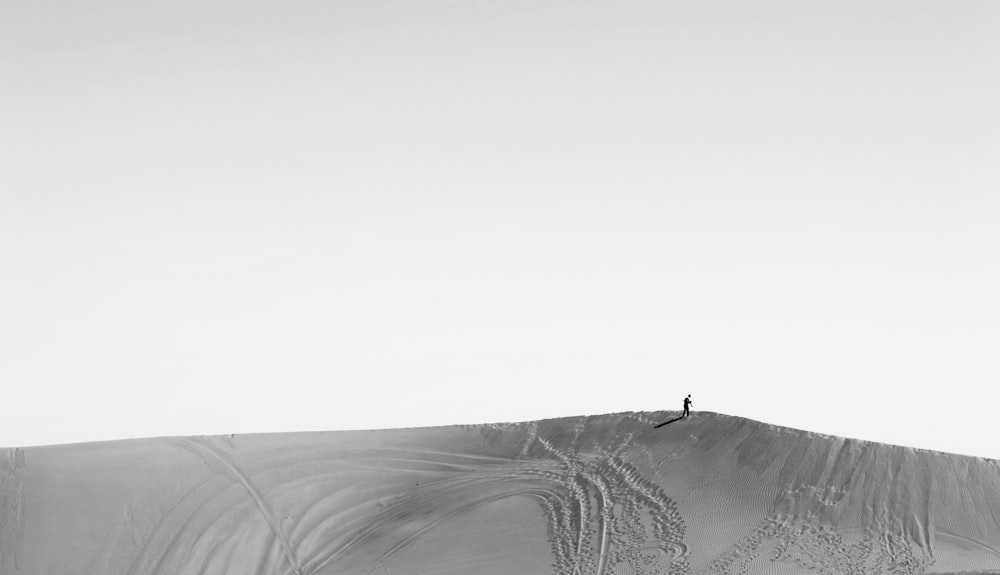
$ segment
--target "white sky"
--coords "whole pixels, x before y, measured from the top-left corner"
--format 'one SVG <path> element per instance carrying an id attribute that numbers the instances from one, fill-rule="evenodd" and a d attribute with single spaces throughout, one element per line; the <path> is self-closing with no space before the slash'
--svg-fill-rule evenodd
<path id="1" fill-rule="evenodd" d="M 0 0 L 0 445 L 13 446 L 166 435 L 390 427 L 520 420 L 630 410 L 677 409 L 688 392 L 695 407 L 838 435 L 1000 458 L 996 429 L 1000 385 L 1000 1 L 932 1 L 421 0 L 88 2 Z"/>

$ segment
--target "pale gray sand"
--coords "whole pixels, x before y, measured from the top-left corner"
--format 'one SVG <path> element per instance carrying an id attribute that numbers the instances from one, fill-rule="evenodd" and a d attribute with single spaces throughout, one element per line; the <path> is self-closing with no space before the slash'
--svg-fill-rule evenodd
<path id="1" fill-rule="evenodd" d="M 655 429 L 654 424 L 676 416 L 674 412 L 617 414 L 512 424 L 372 431 L 149 439 L 7 450 L 0 460 L 0 573 L 120 575 L 447 573 L 587 575 L 805 573 L 916 574 L 1000 570 L 1000 465 L 995 461 L 819 435 L 708 412 Z"/>

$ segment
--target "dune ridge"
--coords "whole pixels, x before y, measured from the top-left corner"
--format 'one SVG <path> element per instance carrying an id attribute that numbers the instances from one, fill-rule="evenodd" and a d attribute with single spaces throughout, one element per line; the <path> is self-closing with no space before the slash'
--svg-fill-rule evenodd
<path id="1" fill-rule="evenodd" d="M 1000 462 L 794 430 L 743 418 L 703 412 L 656 429 L 656 424 L 678 417 L 678 412 L 661 411 L 561 418 L 530 422 L 365 431 L 164 438 L 5 450 L 0 462 L 0 573 L 135 575 L 262 573 L 313 575 L 340 573 L 551 573 L 557 575 L 641 575 L 830 573 L 847 574 L 1000 573 Z"/>

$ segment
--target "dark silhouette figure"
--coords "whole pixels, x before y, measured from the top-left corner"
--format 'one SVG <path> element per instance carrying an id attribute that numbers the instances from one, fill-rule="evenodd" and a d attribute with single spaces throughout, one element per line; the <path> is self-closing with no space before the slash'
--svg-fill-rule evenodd
<path id="1" fill-rule="evenodd" d="M 683 410 L 682 414 L 678 417 L 665 421 L 654 426 L 654 428 L 659 428 L 669 424 L 680 420 L 686 418 L 690 416 L 690 409 L 692 405 L 691 395 L 689 394 L 684 398 L 683 403 Z"/>

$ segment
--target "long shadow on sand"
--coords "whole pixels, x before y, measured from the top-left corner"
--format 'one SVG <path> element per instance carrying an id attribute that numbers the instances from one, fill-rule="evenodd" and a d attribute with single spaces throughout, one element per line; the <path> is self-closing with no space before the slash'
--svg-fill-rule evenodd
<path id="1" fill-rule="evenodd" d="M 659 424 L 655 425 L 654 428 L 659 428 L 669 424 L 680 420 L 685 418 L 682 415 L 681 417 L 677 417 Z"/>

